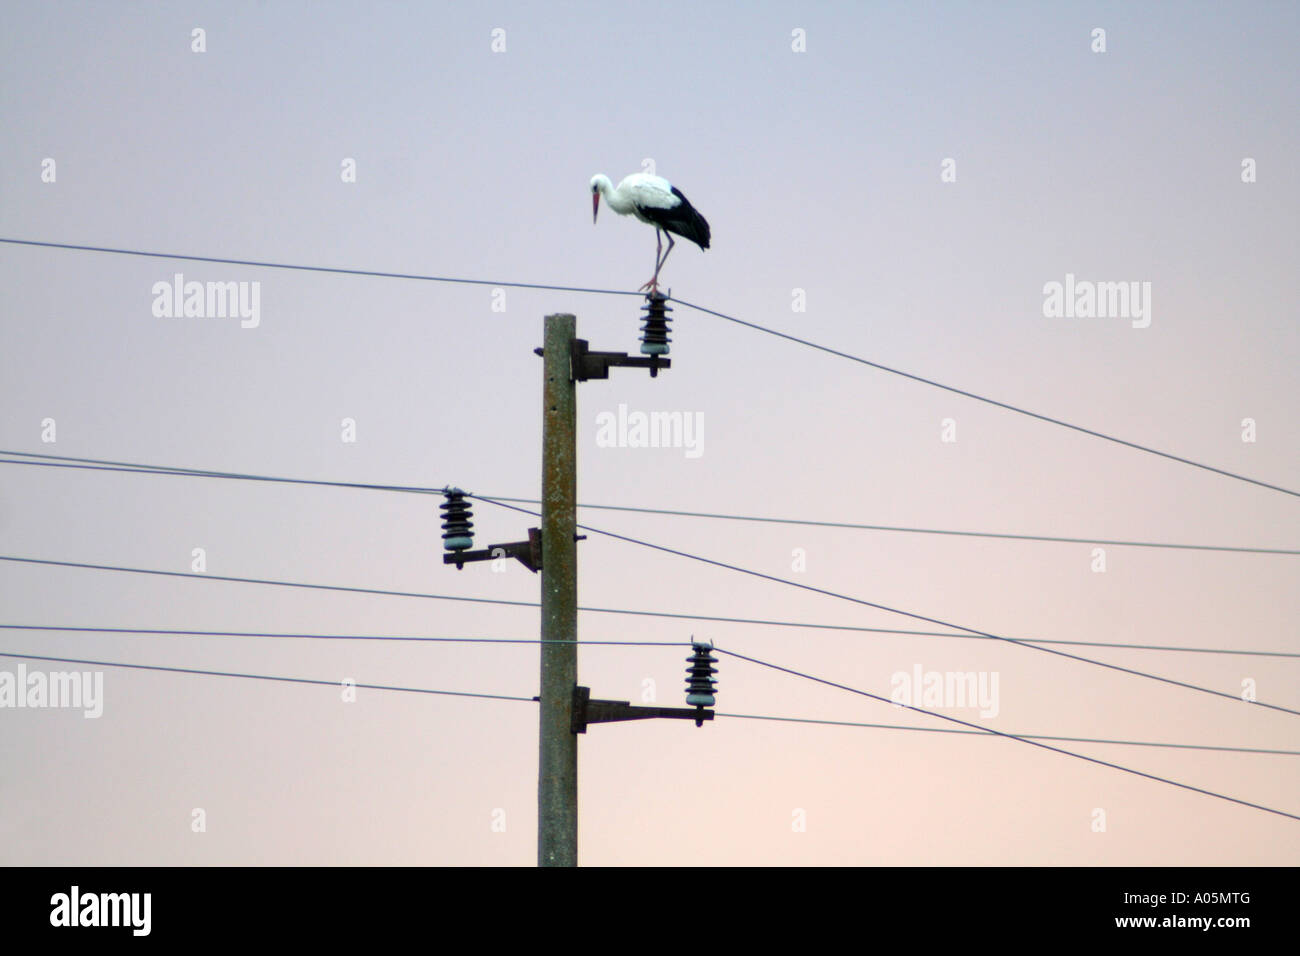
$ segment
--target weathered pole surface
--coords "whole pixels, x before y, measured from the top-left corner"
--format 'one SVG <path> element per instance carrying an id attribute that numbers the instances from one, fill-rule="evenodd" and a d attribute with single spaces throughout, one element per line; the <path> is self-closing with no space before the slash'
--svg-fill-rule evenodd
<path id="1" fill-rule="evenodd" d="M 544 413 L 543 430 L 541 611 L 538 824 L 538 866 L 577 866 L 577 735 L 572 732 L 571 715 L 577 672 L 576 452 L 576 397 L 570 362 L 577 320 L 573 314 L 552 314 L 544 319 Z"/>

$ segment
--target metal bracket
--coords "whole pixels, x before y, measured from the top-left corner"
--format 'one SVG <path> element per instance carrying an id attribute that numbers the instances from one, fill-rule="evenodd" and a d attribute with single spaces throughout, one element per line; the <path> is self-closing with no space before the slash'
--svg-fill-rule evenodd
<path id="1" fill-rule="evenodd" d="M 648 369 L 652 377 L 657 377 L 658 370 L 671 368 L 671 359 L 654 355 L 647 357 L 636 357 L 624 352 L 591 351 L 587 340 L 574 339 L 572 344 L 571 363 L 571 376 L 574 381 L 585 381 L 609 378 L 609 370 L 613 367 L 631 367 Z M 542 357 L 544 349 L 536 348 L 533 352 Z"/>
<path id="2" fill-rule="evenodd" d="M 705 720 L 713 720 L 716 712 L 701 707 L 691 708 L 677 708 L 634 706 L 627 701 L 590 699 L 590 688 L 575 685 L 571 713 L 571 731 L 576 734 L 586 733 L 588 724 L 660 718 L 688 719 L 695 720 L 697 727 Z"/>
<path id="3" fill-rule="evenodd" d="M 493 560 L 500 558 L 515 558 L 531 571 L 535 573 L 543 568 L 542 544 L 541 531 L 537 527 L 528 529 L 528 541 L 497 544 L 493 544 L 484 549 L 453 552 L 443 555 L 444 564 L 455 564 L 458 570 L 463 570 L 463 564 L 476 561 Z M 574 535 L 574 541 L 586 540 L 587 535 Z"/>
<path id="4" fill-rule="evenodd" d="M 608 379 L 610 367 L 629 367 L 649 369 L 651 376 L 656 377 L 660 368 L 671 368 L 671 360 L 657 355 L 645 357 L 633 357 L 624 352 L 591 351 L 587 340 L 574 339 L 572 350 L 572 373 L 575 381 L 586 381 L 594 379 Z"/>
<path id="5" fill-rule="evenodd" d="M 542 568 L 542 550 L 540 529 L 531 527 L 528 531 L 528 541 L 497 544 L 493 544 L 484 549 L 459 551 L 445 554 L 443 559 L 445 564 L 455 564 L 458 570 L 462 570 L 465 563 L 477 561 L 492 560 L 501 557 L 516 558 L 534 574 Z"/>

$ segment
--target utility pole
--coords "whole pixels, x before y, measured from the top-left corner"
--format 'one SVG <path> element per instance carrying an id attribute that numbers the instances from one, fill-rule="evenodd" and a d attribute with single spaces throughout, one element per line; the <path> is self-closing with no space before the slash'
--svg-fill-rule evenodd
<path id="1" fill-rule="evenodd" d="M 576 535 L 576 382 L 608 379 L 611 367 L 644 368 L 653 376 L 670 367 L 666 295 L 651 293 L 644 308 L 641 355 L 591 350 L 586 340 L 576 338 L 576 317 L 567 313 L 547 315 L 544 321 L 544 347 L 533 350 L 544 358 L 542 503 L 541 528 L 529 528 L 528 539 L 492 545 L 473 551 L 473 522 L 468 493 L 453 487 L 444 488 L 443 561 L 462 570 L 465 564 L 511 556 L 540 577 L 541 591 L 538 800 L 538 866 L 577 866 L 577 779 L 578 735 L 586 733 L 590 724 L 661 718 L 693 720 L 698 727 L 715 717 L 712 644 L 692 640 L 686 708 L 633 706 L 629 701 L 593 699 L 589 688 L 577 684 L 577 541 L 585 537 Z"/>
<path id="2" fill-rule="evenodd" d="M 544 321 L 543 465 L 541 537 L 544 566 L 541 572 L 541 617 L 538 815 L 538 866 L 577 866 L 577 738 L 572 729 L 572 715 L 577 675 L 576 423 L 576 398 L 572 361 L 576 322 L 574 314 L 548 314 Z"/>

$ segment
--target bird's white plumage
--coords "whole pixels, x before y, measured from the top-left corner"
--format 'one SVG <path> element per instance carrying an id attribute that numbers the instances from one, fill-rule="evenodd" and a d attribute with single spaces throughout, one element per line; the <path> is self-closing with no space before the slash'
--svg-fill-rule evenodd
<path id="1" fill-rule="evenodd" d="M 643 208 L 671 209 L 679 205 L 681 200 L 672 192 L 671 182 L 661 177 L 643 173 L 627 175 L 615 189 L 607 176 L 599 175 L 593 178 L 592 185 L 598 189 L 611 209 L 622 215 L 632 214 L 648 224 L 652 221 L 639 212 Z"/>

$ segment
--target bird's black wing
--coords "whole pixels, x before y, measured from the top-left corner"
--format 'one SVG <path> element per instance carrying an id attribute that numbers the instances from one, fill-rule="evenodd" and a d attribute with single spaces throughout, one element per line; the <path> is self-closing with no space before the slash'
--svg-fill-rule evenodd
<path id="1" fill-rule="evenodd" d="M 680 202 L 670 208 L 639 206 L 638 211 L 647 219 L 659 227 L 694 242 L 704 250 L 710 247 L 710 226 L 704 218 L 690 203 L 679 189 L 672 186 L 671 190 Z"/>

